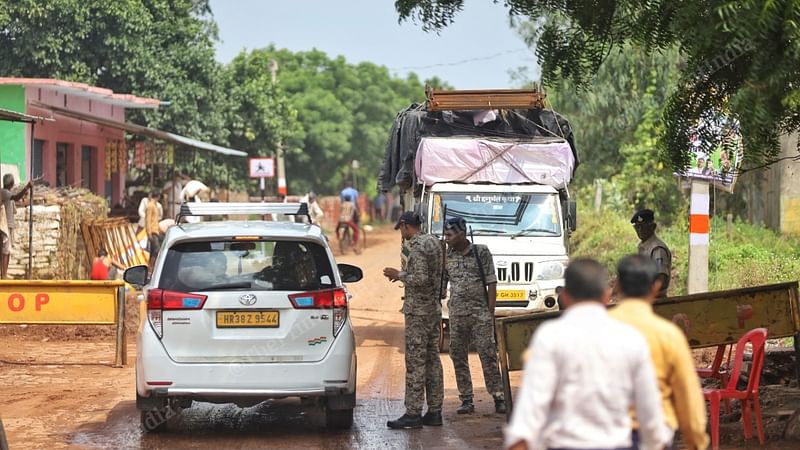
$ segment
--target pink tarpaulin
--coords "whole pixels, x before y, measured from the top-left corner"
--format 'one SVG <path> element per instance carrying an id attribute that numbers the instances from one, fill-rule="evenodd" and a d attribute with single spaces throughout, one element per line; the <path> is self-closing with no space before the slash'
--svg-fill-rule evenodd
<path id="1" fill-rule="evenodd" d="M 565 188 L 570 182 L 575 163 L 572 151 L 568 143 L 561 140 L 550 140 L 539 142 L 520 142 L 498 141 L 476 138 L 467 138 L 449 137 L 445 138 L 423 138 L 416 153 L 415 168 L 418 183 L 429 185 L 440 182 L 454 182 L 473 183 L 484 182 L 498 184 L 532 183 L 548 185 L 558 189 Z"/>

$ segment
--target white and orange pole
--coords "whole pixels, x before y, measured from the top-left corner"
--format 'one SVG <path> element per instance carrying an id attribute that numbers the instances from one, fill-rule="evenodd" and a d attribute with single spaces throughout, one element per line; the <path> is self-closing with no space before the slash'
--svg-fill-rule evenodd
<path id="1" fill-rule="evenodd" d="M 709 233 L 710 229 L 709 207 L 710 203 L 709 190 L 710 186 L 708 182 L 692 179 L 691 186 L 689 230 L 688 294 L 708 292 Z"/>

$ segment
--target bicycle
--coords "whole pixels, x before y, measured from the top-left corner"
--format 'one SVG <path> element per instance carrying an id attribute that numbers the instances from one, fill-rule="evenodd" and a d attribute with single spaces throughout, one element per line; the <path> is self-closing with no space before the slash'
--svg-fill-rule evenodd
<path id="1" fill-rule="evenodd" d="M 360 254 L 360 250 L 357 245 L 353 241 L 353 232 L 351 228 L 348 224 L 344 223 L 339 223 L 337 231 L 337 236 L 339 236 L 339 244 L 340 254 L 345 255 L 352 248 L 356 254 Z"/>

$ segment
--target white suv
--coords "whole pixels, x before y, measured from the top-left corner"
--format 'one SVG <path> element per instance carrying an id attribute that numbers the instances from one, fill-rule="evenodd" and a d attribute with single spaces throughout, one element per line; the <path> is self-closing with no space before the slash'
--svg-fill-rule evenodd
<path id="1" fill-rule="evenodd" d="M 318 226 L 290 222 L 289 221 L 226 221 L 179 224 L 168 229 L 150 279 L 145 265 L 127 269 L 124 277 L 127 282 L 143 288 L 147 311 L 138 336 L 136 370 L 137 408 L 141 410 L 142 427 L 149 432 L 165 428 L 168 419 L 194 400 L 249 406 L 271 398 L 300 397 L 324 407 L 327 427 L 348 428 L 352 425 L 356 391 L 356 360 L 354 334 L 348 315 L 348 294 L 343 283 L 361 280 L 362 272 L 358 267 L 336 263 L 324 236 Z M 240 214 L 306 214 L 306 204 L 206 203 L 182 205 L 181 216 Z"/>

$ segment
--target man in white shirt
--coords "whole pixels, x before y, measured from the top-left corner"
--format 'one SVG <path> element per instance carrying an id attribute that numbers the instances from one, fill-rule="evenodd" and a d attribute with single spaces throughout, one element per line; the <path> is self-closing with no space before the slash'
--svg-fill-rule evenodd
<path id="1" fill-rule="evenodd" d="M 522 384 L 509 426 L 505 429 L 505 447 L 512 450 L 581 449 L 603 450 L 630 449 L 632 445 L 630 409 L 634 409 L 639 420 L 640 450 L 661 450 L 668 443 L 669 435 L 663 419 L 659 393 L 646 341 L 634 328 L 609 318 L 605 308 L 611 293 L 608 283 L 608 274 L 601 264 L 591 259 L 575 259 L 565 271 L 565 287 L 560 298 L 568 309 L 561 317 L 542 324 L 535 332 L 528 349 Z"/>

